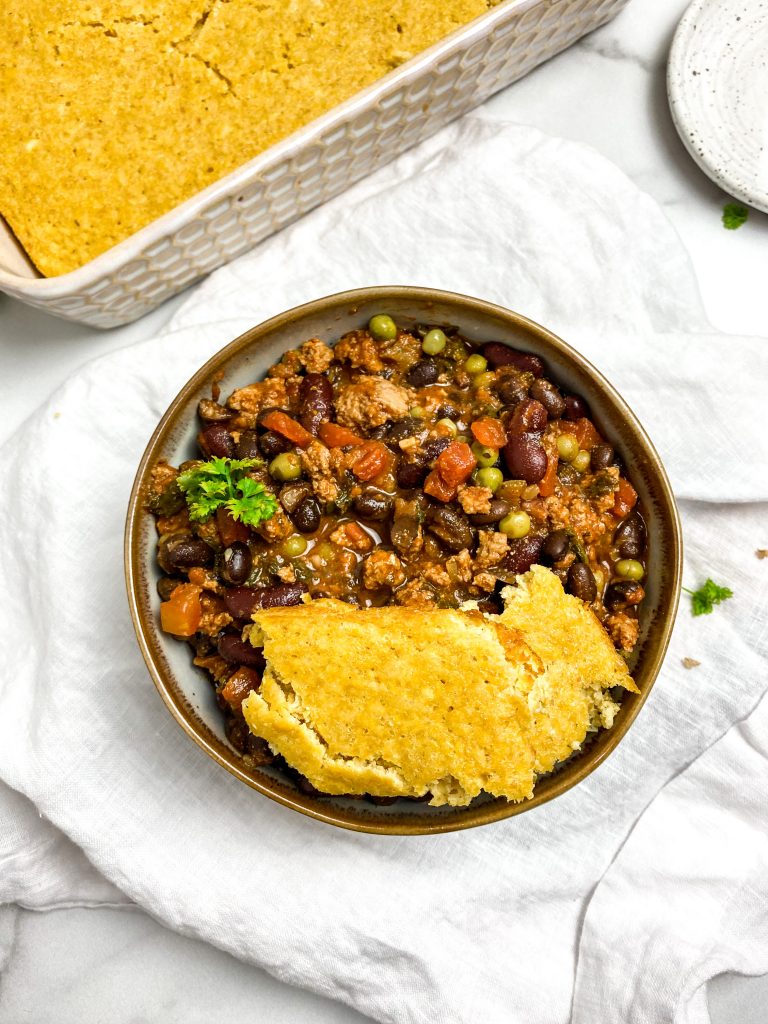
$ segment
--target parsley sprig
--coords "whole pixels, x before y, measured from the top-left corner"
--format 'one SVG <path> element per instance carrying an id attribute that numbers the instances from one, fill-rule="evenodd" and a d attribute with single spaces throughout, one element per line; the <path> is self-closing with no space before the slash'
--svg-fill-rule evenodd
<path id="1" fill-rule="evenodd" d="M 220 507 L 226 508 L 235 519 L 254 528 L 273 516 L 278 506 L 275 496 L 267 490 L 263 484 L 254 480 L 246 475 L 249 469 L 262 465 L 261 459 L 252 458 L 239 460 L 216 457 L 177 476 L 177 482 L 186 499 L 191 521 L 207 520 Z"/>
<path id="2" fill-rule="evenodd" d="M 718 585 L 710 578 L 695 592 L 687 588 L 682 589 L 692 597 L 692 614 L 696 616 L 711 613 L 714 606 L 732 597 L 733 593 L 729 588 Z"/>

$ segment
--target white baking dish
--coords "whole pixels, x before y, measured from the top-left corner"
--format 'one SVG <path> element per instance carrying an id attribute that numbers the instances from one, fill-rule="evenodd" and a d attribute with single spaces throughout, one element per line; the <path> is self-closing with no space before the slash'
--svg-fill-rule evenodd
<path id="1" fill-rule="evenodd" d="M 60 317 L 106 328 L 135 320 L 200 277 L 228 261 L 425 138 L 614 16 L 628 0 L 507 0 L 432 47 L 75 271 L 49 279 L 38 275 L 4 224 L 0 220 L 0 290 Z"/>

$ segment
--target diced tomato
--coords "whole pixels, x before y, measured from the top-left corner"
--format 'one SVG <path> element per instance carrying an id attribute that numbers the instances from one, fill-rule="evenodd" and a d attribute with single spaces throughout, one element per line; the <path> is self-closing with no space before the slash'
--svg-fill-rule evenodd
<path id="1" fill-rule="evenodd" d="M 457 488 L 446 483 L 440 475 L 436 468 L 429 473 L 424 482 L 423 487 L 423 492 L 445 503 L 449 502 L 455 497 Z"/>
<path id="2" fill-rule="evenodd" d="M 229 679 L 221 690 L 221 695 L 234 711 L 241 710 L 242 702 L 252 690 L 257 690 L 261 682 L 260 676 L 254 669 L 244 666 L 239 668 Z"/>
<path id="3" fill-rule="evenodd" d="M 250 529 L 246 524 L 234 519 L 229 511 L 223 507 L 219 507 L 216 511 L 216 521 L 219 534 L 222 543 L 225 548 L 238 541 L 243 543 L 247 542 L 250 536 Z"/>
<path id="4" fill-rule="evenodd" d="M 326 422 L 320 425 L 318 433 L 319 438 L 327 447 L 332 448 L 363 445 L 364 441 L 349 429 L 334 423 Z"/>
<path id="5" fill-rule="evenodd" d="M 602 443 L 602 438 L 592 422 L 586 418 L 581 418 L 573 422 L 569 428 L 569 432 L 575 435 L 579 443 L 580 448 L 584 450 L 589 451 L 597 445 Z"/>
<path id="6" fill-rule="evenodd" d="M 387 469 L 391 461 L 391 454 L 386 446 L 380 442 L 374 441 L 366 441 L 359 445 L 352 454 L 350 469 L 358 479 L 365 481 L 371 481 Z"/>
<path id="7" fill-rule="evenodd" d="M 483 445 L 498 449 L 502 447 L 506 444 L 506 432 L 501 422 L 497 419 L 489 417 L 483 417 L 471 423 L 471 429 L 472 433 L 478 442 Z"/>
<path id="8" fill-rule="evenodd" d="M 613 515 L 620 519 L 625 518 L 634 507 L 637 502 L 638 497 L 637 493 L 631 484 L 625 478 L 619 477 L 618 486 L 615 492 L 615 501 L 613 509 Z"/>
<path id="9" fill-rule="evenodd" d="M 455 489 L 459 485 L 467 480 L 477 465 L 476 459 L 469 446 L 464 442 L 454 441 L 437 457 L 435 468 L 446 485 Z"/>
<path id="10" fill-rule="evenodd" d="M 197 585 L 187 583 L 178 585 L 172 592 L 169 600 L 161 604 L 160 609 L 161 626 L 164 631 L 177 636 L 192 636 L 198 629 L 202 616 L 202 609 L 200 598 L 202 588 Z"/>
<path id="11" fill-rule="evenodd" d="M 554 494 L 557 478 L 558 457 L 556 453 L 547 455 L 547 469 L 545 475 L 538 485 L 539 493 L 542 497 L 548 497 Z"/>
<path id="12" fill-rule="evenodd" d="M 299 447 L 306 448 L 314 439 L 313 435 L 306 430 L 302 425 L 280 410 L 273 410 L 260 419 L 261 425 L 285 437 Z"/>

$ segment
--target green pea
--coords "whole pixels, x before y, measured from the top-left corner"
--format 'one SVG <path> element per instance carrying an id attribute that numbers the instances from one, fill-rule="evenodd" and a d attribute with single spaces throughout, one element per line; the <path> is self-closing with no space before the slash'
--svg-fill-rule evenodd
<path id="1" fill-rule="evenodd" d="M 584 472 L 590 467 L 591 458 L 590 453 L 584 450 L 580 450 L 574 458 L 572 459 L 571 464 L 580 474 Z"/>
<path id="2" fill-rule="evenodd" d="M 428 418 L 427 410 L 420 406 L 416 405 L 409 408 L 409 414 L 412 418 L 416 419 L 421 420 Z"/>
<path id="3" fill-rule="evenodd" d="M 294 452 L 288 452 L 277 455 L 269 464 L 269 472 L 272 477 L 277 480 L 282 482 L 298 479 L 301 475 L 302 469 L 299 456 Z"/>
<path id="4" fill-rule="evenodd" d="M 498 528 L 501 532 L 514 539 L 525 537 L 529 533 L 531 526 L 531 519 L 525 511 L 520 510 L 511 512 L 500 521 Z"/>
<path id="5" fill-rule="evenodd" d="M 458 428 L 455 422 L 449 418 L 443 418 L 438 420 L 435 426 L 440 429 L 442 434 L 455 438 L 457 437 L 458 432 Z"/>
<path id="6" fill-rule="evenodd" d="M 473 377 L 472 382 L 472 386 L 477 389 L 490 387 L 496 380 L 495 374 L 491 371 L 485 371 L 487 372 L 480 373 Z"/>
<path id="7" fill-rule="evenodd" d="M 478 354 L 474 354 L 468 357 L 464 364 L 464 369 L 471 377 L 484 372 L 487 368 L 487 360 L 482 356 Z"/>
<path id="8" fill-rule="evenodd" d="M 422 344 L 422 349 L 425 354 L 432 356 L 439 354 L 445 349 L 447 342 L 447 338 L 443 331 L 437 327 L 429 331 L 424 338 Z"/>
<path id="9" fill-rule="evenodd" d="M 391 340 L 395 338 L 397 334 L 397 327 L 393 319 L 389 316 L 385 314 L 379 314 L 374 316 L 369 320 L 368 327 L 370 333 L 376 338 L 382 340 Z"/>
<path id="10" fill-rule="evenodd" d="M 497 463 L 499 456 L 498 449 L 483 445 L 476 440 L 471 447 L 473 453 L 480 467 L 491 467 Z"/>
<path id="11" fill-rule="evenodd" d="M 572 462 L 579 453 L 579 442 L 575 435 L 568 433 L 561 433 L 557 439 L 558 456 L 565 462 Z"/>
<path id="12" fill-rule="evenodd" d="M 478 486 L 489 488 L 494 494 L 503 483 L 503 474 L 501 470 L 491 467 L 483 467 L 476 471 L 475 479 Z"/>
<path id="13" fill-rule="evenodd" d="M 617 574 L 622 577 L 629 580 L 638 581 L 642 579 L 644 575 L 644 568 L 641 562 L 635 559 L 622 559 L 615 563 L 614 568 Z"/>
<path id="14" fill-rule="evenodd" d="M 296 557 L 302 554 L 306 551 L 308 544 L 307 539 L 299 534 L 293 534 L 285 539 L 281 546 L 281 553 L 287 558 L 291 558 Z"/>

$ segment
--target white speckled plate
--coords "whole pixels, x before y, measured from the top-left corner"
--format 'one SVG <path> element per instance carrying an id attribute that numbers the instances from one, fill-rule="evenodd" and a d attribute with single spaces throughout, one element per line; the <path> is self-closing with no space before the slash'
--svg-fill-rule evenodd
<path id="1" fill-rule="evenodd" d="M 768 0 L 694 0 L 680 21 L 670 52 L 667 81 L 671 112 L 682 141 L 704 172 L 728 193 L 763 211 L 768 213 Z"/>

